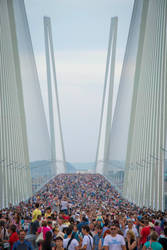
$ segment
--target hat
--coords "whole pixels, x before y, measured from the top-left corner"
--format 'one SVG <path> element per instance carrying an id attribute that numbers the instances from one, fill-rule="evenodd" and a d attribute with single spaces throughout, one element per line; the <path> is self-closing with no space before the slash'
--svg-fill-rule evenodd
<path id="1" fill-rule="evenodd" d="M 59 232 L 56 237 L 57 240 L 59 238 L 63 240 L 64 238 L 64 233 L 60 232 Z"/>

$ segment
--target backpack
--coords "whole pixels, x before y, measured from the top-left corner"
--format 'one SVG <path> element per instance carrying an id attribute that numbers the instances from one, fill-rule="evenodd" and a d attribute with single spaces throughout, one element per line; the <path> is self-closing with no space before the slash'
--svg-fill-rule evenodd
<path id="1" fill-rule="evenodd" d="M 38 235 L 36 239 L 36 243 L 40 243 L 44 240 L 43 233 L 43 226 L 39 235 Z"/>
<path id="2" fill-rule="evenodd" d="M 64 250 L 68 250 L 68 248 L 72 241 L 75 237 L 75 234 L 73 233 L 69 241 L 68 242 L 66 249 L 65 247 Z"/>
<path id="3" fill-rule="evenodd" d="M 69 240 L 66 248 L 64 248 L 64 250 L 68 250 L 68 248 L 70 244 L 73 239 L 71 237 L 70 240 Z"/>
<path id="4" fill-rule="evenodd" d="M 91 241 L 91 239 L 89 235 L 88 236 L 90 243 L 91 250 L 93 247 Z"/>

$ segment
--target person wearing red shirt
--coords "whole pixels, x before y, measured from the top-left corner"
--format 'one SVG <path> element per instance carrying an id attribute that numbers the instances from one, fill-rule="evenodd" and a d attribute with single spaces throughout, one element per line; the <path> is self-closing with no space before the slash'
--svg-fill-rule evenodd
<path id="1" fill-rule="evenodd" d="M 144 222 L 144 226 L 141 231 L 140 236 L 140 244 L 143 246 L 147 241 L 147 239 L 150 234 L 150 229 L 149 222 L 147 220 Z"/>
<path id="2" fill-rule="evenodd" d="M 12 250 L 13 248 L 14 243 L 18 241 L 19 239 L 18 235 L 16 231 L 16 225 L 12 224 L 9 229 L 10 237 L 9 236 L 10 249 Z"/>
<path id="3" fill-rule="evenodd" d="M 69 220 L 71 218 L 67 215 L 63 214 L 62 217 L 64 220 Z"/>

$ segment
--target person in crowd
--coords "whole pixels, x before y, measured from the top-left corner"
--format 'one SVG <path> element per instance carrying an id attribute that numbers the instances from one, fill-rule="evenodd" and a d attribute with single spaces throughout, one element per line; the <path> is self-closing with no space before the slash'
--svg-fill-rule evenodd
<path id="1" fill-rule="evenodd" d="M 45 219 L 48 219 L 46 218 L 51 217 L 51 207 L 47 207 L 46 210 L 45 215 Z"/>
<path id="2" fill-rule="evenodd" d="M 19 231 L 21 228 L 21 218 L 19 213 L 17 213 L 19 212 L 15 213 L 12 221 L 12 224 L 16 225 L 16 230 L 18 234 L 19 232 Z"/>
<path id="3" fill-rule="evenodd" d="M 72 228 L 75 240 L 79 243 L 79 249 L 90 249 L 95 248 L 99 250 L 104 248 L 111 249 L 124 249 L 125 246 L 124 241 L 129 242 L 129 249 L 134 246 L 134 240 L 137 241 L 137 246 L 142 248 L 146 242 L 150 241 L 152 233 L 156 230 L 160 236 L 160 240 L 165 241 L 166 236 L 162 234 L 162 230 L 167 227 L 167 211 L 157 211 L 153 209 L 145 207 L 141 208 L 123 198 L 105 178 L 99 174 L 61 174 L 52 179 L 28 200 L 14 206 L 11 205 L 7 208 L 0 210 L 0 243 L 3 244 L 7 241 L 11 241 L 11 245 L 18 240 L 17 233 L 23 229 L 26 229 L 26 239 L 32 238 L 37 242 L 34 238 L 37 235 L 39 239 L 46 240 L 46 233 L 50 231 L 53 235 L 53 240 L 56 248 L 63 249 L 63 239 L 67 239 L 72 236 L 67 236 L 68 228 Z M 135 240 L 132 235 L 128 233 L 131 229 L 135 234 Z M 16 230 L 11 232 L 10 228 L 13 223 Z M 33 233 L 32 237 L 29 232 Z M 95 236 L 93 241 L 92 236 Z M 138 234 L 140 239 L 138 241 Z M 41 220 L 43 221 L 41 226 Z M 40 246 L 42 250 L 42 244 Z"/>
<path id="4" fill-rule="evenodd" d="M 126 236 L 126 249 L 129 250 L 137 250 L 137 242 L 134 231 L 130 230 L 128 230 Z"/>
<path id="5" fill-rule="evenodd" d="M 143 246 L 146 242 L 150 234 L 150 230 L 149 221 L 147 220 L 144 221 L 144 226 L 141 230 L 140 235 L 140 245 Z"/>
<path id="6" fill-rule="evenodd" d="M 41 226 L 37 231 L 37 235 L 39 235 L 42 231 L 43 233 L 43 238 L 45 241 L 46 236 L 46 232 L 51 231 L 51 229 L 47 226 L 47 222 L 46 221 L 42 221 L 42 225 Z"/>
<path id="7" fill-rule="evenodd" d="M 79 242 L 83 241 L 82 240 L 81 234 L 80 236 L 76 223 L 75 225 L 74 223 L 73 228 L 73 233 L 75 233 L 75 239 Z"/>
<path id="8" fill-rule="evenodd" d="M 41 249 L 44 250 L 50 250 L 54 249 L 52 239 L 53 239 L 52 234 L 52 232 L 51 231 L 47 231 L 45 236 L 45 240 L 42 242 L 42 246 Z"/>
<path id="9" fill-rule="evenodd" d="M 57 236 L 59 232 L 59 230 L 58 226 L 55 226 L 53 229 L 53 241 L 55 241 Z"/>
<path id="10" fill-rule="evenodd" d="M 93 239 L 91 235 L 90 234 L 90 229 L 88 225 L 83 225 L 82 228 L 82 234 L 84 235 L 82 243 L 82 248 L 80 249 L 85 250 L 85 249 L 88 250 L 92 250 L 93 248 Z"/>
<path id="11" fill-rule="evenodd" d="M 105 239 L 104 237 L 104 242 L 103 247 L 104 245 L 104 250 L 113 250 L 111 249 L 118 250 L 126 250 L 126 246 L 125 241 L 123 236 L 117 233 L 118 231 L 118 229 L 116 225 L 114 224 L 112 224 L 110 228 L 111 234 L 106 235 Z"/>
<path id="12" fill-rule="evenodd" d="M 126 238 L 128 230 L 129 231 L 130 230 L 134 232 L 136 240 L 137 238 L 138 240 L 139 235 L 135 225 L 132 220 L 133 219 L 128 219 L 127 223 L 129 224 L 125 227 L 124 234 L 124 238 Z"/>
<path id="13" fill-rule="evenodd" d="M 13 247 L 14 243 L 18 241 L 19 239 L 18 235 L 16 231 L 17 228 L 16 225 L 12 224 L 11 226 L 10 224 L 9 231 L 9 236 L 10 234 L 9 239 L 10 249 L 13 250 Z"/>
<path id="14" fill-rule="evenodd" d="M 79 243 L 75 238 L 75 232 L 74 234 L 73 229 L 72 227 L 68 227 L 66 231 L 67 234 L 67 238 L 65 239 L 63 239 L 63 247 L 64 249 L 73 250 L 78 250 L 79 248 Z"/>
<path id="15" fill-rule="evenodd" d="M 103 232 L 102 234 L 103 230 L 103 227 L 101 225 L 97 225 L 96 228 L 97 233 L 94 235 L 93 240 L 94 244 L 93 245 L 94 247 L 93 248 L 94 250 L 98 250 L 100 247 L 100 245 L 99 244 L 103 245 L 103 240 L 104 242 L 103 236 Z M 101 243 L 98 242 L 100 242 L 101 239 Z"/>
<path id="16" fill-rule="evenodd" d="M 89 224 L 90 231 L 92 236 L 94 237 L 96 233 L 96 226 L 94 222 L 93 221 L 90 223 Z"/>
<path id="17" fill-rule="evenodd" d="M 67 216 L 68 210 L 68 201 L 66 196 L 65 195 L 61 201 L 61 205 L 60 203 L 61 207 L 61 211 L 64 212 Z"/>
<path id="18" fill-rule="evenodd" d="M 109 229 L 109 222 L 112 221 L 108 219 L 108 215 L 109 216 L 108 214 L 106 219 L 105 219 L 102 233 L 104 236 L 105 231 Z"/>
<path id="19" fill-rule="evenodd" d="M 55 241 L 56 247 L 55 245 L 54 250 L 64 250 L 63 245 L 63 239 L 64 239 L 62 235 L 60 234 L 58 234 Z"/>
<path id="20" fill-rule="evenodd" d="M 51 217 L 47 222 L 47 226 L 50 230 L 51 231 L 53 232 L 53 220 L 52 222 Z M 49 217 L 48 216 L 48 218 L 49 218 Z"/>
<path id="21" fill-rule="evenodd" d="M 42 215 L 40 208 L 39 210 L 39 203 L 36 203 L 35 205 L 35 209 L 32 214 L 32 221 L 33 223 L 36 219 L 37 220 L 38 215 L 42 216 L 40 215 Z"/>
<path id="22" fill-rule="evenodd" d="M 158 236 L 157 232 L 153 231 L 155 232 L 152 232 L 150 236 L 150 240 L 145 243 L 142 249 L 143 250 L 149 249 L 156 250 L 163 250 L 163 248 L 161 244 L 156 240 L 158 240 Z"/>
<path id="23" fill-rule="evenodd" d="M 19 235 L 19 239 L 18 241 L 14 243 L 13 248 L 13 250 L 22 250 L 20 249 L 25 250 L 33 250 L 33 248 L 31 244 L 28 240 L 25 240 L 26 232 L 22 229 L 21 231 L 20 229 Z"/>
<path id="24" fill-rule="evenodd" d="M 7 230 L 6 227 L 6 221 L 3 219 L 1 219 L 0 222 L 0 238 L 1 242 L 2 242 L 8 239 L 9 235 Z"/>
<path id="25" fill-rule="evenodd" d="M 100 250 L 104 249 L 103 248 L 104 243 L 104 239 L 106 236 L 111 234 L 111 233 L 110 229 L 109 229 L 105 230 L 105 231 L 103 235 L 103 238 L 102 239 L 100 238 L 98 247 L 99 249 Z"/>
<path id="26" fill-rule="evenodd" d="M 78 226 L 78 230 L 81 234 L 82 228 L 82 227 L 89 224 L 88 220 L 85 215 L 82 216 L 82 220 L 79 224 L 78 222 L 77 228 Z"/>
<path id="27" fill-rule="evenodd" d="M 31 232 L 32 234 L 36 234 L 40 226 L 41 216 L 42 215 L 38 215 L 36 220 L 32 223 L 31 228 Z"/>
<path id="28" fill-rule="evenodd" d="M 162 245 L 163 249 L 166 250 L 167 248 L 167 227 L 165 228 L 164 229 L 164 234 L 162 235 L 160 235 L 159 240 L 158 242 Z"/>
<path id="29" fill-rule="evenodd" d="M 158 235 L 159 237 L 160 235 L 162 230 L 161 229 L 159 221 L 155 221 L 155 225 L 154 228 Z"/>

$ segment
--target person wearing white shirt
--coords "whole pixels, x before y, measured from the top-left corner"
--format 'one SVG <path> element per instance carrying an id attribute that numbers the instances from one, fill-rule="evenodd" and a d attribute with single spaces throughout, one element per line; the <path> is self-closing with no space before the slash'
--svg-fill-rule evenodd
<path id="1" fill-rule="evenodd" d="M 104 250 L 126 250 L 126 246 L 125 241 L 123 236 L 118 234 L 117 231 L 117 227 L 114 225 L 112 225 L 110 229 L 111 230 L 111 234 L 109 236 L 109 234 L 104 238 L 104 242 L 103 244 Z"/>
<path id="2" fill-rule="evenodd" d="M 135 225 L 134 225 L 132 220 L 128 220 L 128 226 L 125 228 L 124 233 L 124 238 L 126 238 L 127 234 L 128 231 L 131 230 L 134 232 L 136 239 L 140 236 L 139 235 Z"/>
<path id="3" fill-rule="evenodd" d="M 65 212 L 66 215 L 68 211 L 68 201 L 66 197 L 64 195 L 64 197 L 61 201 L 61 205 L 60 203 L 61 207 L 61 211 Z"/>
<path id="4" fill-rule="evenodd" d="M 72 228 L 70 227 L 68 227 L 66 232 L 67 234 L 67 238 L 65 239 L 63 239 L 63 248 L 65 248 L 69 250 L 78 250 L 79 246 L 79 242 L 73 237 L 75 237 L 75 233 L 72 233 Z"/>
<path id="5" fill-rule="evenodd" d="M 81 250 L 92 250 L 93 248 L 93 239 L 91 235 L 90 234 L 90 229 L 88 225 L 84 225 L 83 227 L 82 225 L 82 232 L 84 236 L 83 239 L 82 243 L 82 247 Z"/>

